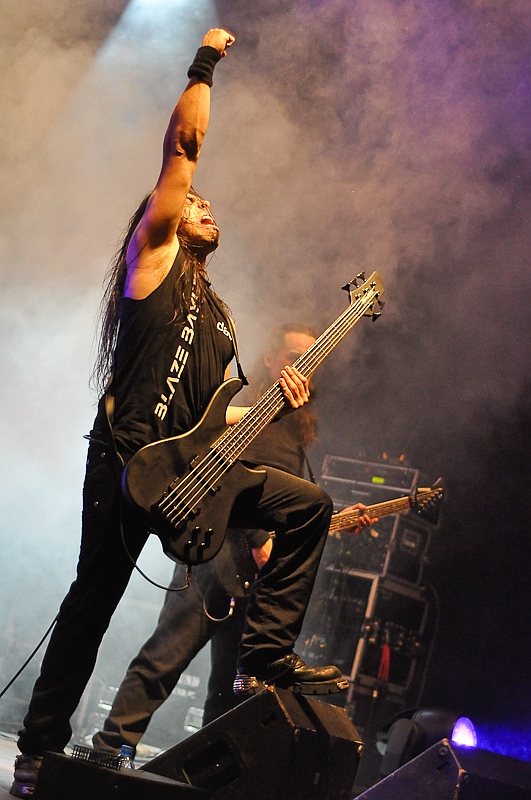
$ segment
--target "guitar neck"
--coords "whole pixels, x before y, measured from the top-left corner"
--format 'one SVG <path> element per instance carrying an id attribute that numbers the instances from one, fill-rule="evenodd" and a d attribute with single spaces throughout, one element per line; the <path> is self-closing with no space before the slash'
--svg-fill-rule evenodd
<path id="1" fill-rule="evenodd" d="M 359 319 L 370 311 L 383 291 L 383 286 L 376 271 L 369 279 L 351 298 L 351 303 L 330 327 L 294 362 L 293 366 L 305 377 L 309 377 L 335 347 L 346 335 Z M 212 446 L 225 463 L 232 464 L 256 436 L 265 428 L 284 406 L 285 399 L 278 380 L 264 394 L 246 414 L 234 425 L 229 428 Z"/>
<path id="2" fill-rule="evenodd" d="M 354 526 L 359 522 L 360 513 L 367 513 L 370 517 L 379 519 L 386 516 L 410 509 L 412 504 L 410 495 L 389 501 L 369 506 L 366 512 L 361 512 L 357 509 L 352 511 L 347 511 L 336 513 L 332 517 L 329 529 L 329 533 L 331 533 Z"/>

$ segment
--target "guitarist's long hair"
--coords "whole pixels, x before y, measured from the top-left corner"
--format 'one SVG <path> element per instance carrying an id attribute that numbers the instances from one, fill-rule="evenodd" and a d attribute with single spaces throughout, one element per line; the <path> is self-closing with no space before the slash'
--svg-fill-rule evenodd
<path id="1" fill-rule="evenodd" d="M 133 235 L 146 210 L 151 194 L 150 192 L 142 200 L 133 215 L 119 243 L 118 248 L 108 267 L 104 280 L 104 288 L 99 311 L 99 329 L 97 333 L 96 356 L 90 383 L 98 395 L 102 394 L 109 384 L 113 370 L 114 350 L 117 342 L 122 301 L 127 273 L 127 250 Z M 185 256 L 182 269 L 176 279 L 173 294 L 175 313 L 174 321 L 184 321 L 190 309 L 193 289 L 197 304 L 201 302 L 208 280 L 203 263 L 198 260 L 197 247 L 180 226 L 177 231 L 181 249 Z M 192 186 L 188 193 L 200 197 Z M 223 307 L 227 308 L 221 299 L 217 298 Z"/>
<path id="2" fill-rule="evenodd" d="M 298 431 L 303 448 L 305 449 L 317 440 L 317 419 L 311 407 L 312 401 L 315 397 L 315 388 L 311 384 L 311 395 L 310 402 L 299 408 L 293 418 L 293 424 L 298 427 Z M 248 375 L 249 387 L 245 389 L 246 398 L 253 403 L 261 397 L 271 384 L 271 378 L 262 353 L 255 362 Z M 264 350 L 269 350 L 276 355 L 284 345 L 286 334 L 291 333 L 301 333 L 316 339 L 317 335 L 311 327 L 301 323 L 286 322 L 277 326 L 271 331 Z"/>

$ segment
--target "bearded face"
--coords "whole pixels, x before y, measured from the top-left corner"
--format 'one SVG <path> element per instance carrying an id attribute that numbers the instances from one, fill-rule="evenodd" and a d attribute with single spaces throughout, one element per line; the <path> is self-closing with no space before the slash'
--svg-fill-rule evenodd
<path id="1" fill-rule="evenodd" d="M 216 249 L 219 243 L 219 229 L 210 211 L 210 203 L 193 192 L 189 192 L 183 210 L 177 233 L 179 239 L 192 250 L 198 254 L 205 256 Z"/>

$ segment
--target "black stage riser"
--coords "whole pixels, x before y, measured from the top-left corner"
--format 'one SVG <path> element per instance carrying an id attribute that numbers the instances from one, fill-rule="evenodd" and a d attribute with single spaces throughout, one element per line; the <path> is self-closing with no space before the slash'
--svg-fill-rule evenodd
<path id="1" fill-rule="evenodd" d="M 316 699 L 297 696 L 286 690 L 269 689 L 253 697 L 148 763 L 141 769 L 207 789 L 215 800 L 298 800 L 346 800 L 350 799 L 359 760 L 361 741 L 358 733 L 344 710 Z"/>
<path id="2" fill-rule="evenodd" d="M 208 800 L 211 796 L 209 792 L 154 774 L 150 774 L 137 770 L 116 770 L 91 762 L 61 754 L 47 753 L 40 769 L 32 800 Z"/>
<path id="3" fill-rule="evenodd" d="M 455 747 L 443 739 L 362 794 L 356 800 L 434 800 L 531 800 L 531 764 L 476 748 Z"/>

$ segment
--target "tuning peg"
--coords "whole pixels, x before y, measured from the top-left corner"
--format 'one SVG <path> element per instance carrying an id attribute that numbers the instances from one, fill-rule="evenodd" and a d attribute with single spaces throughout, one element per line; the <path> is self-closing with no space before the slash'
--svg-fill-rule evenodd
<path id="1" fill-rule="evenodd" d="M 381 315 L 381 309 L 383 309 L 385 302 L 378 299 L 377 301 L 377 305 L 380 310 L 378 311 L 372 311 L 372 321 L 374 321 L 380 317 Z"/>
<path id="2" fill-rule="evenodd" d="M 344 290 L 350 292 L 352 288 L 352 287 L 357 288 L 358 286 L 357 277 L 356 277 L 351 280 L 347 282 L 344 286 L 340 287 Z"/>
<path id="3" fill-rule="evenodd" d="M 348 283 L 341 287 L 343 291 L 344 290 L 350 292 L 352 287 L 358 287 L 360 281 L 364 283 L 366 279 L 364 270 L 356 275 L 357 276 L 348 282 Z"/>

